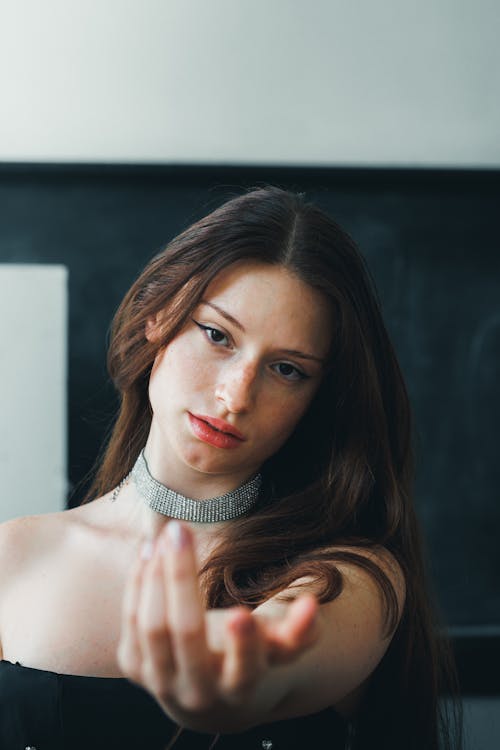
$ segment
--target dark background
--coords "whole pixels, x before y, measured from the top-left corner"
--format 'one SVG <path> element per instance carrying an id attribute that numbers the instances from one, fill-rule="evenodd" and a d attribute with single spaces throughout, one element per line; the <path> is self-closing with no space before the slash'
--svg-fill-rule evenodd
<path id="1" fill-rule="evenodd" d="M 500 458 L 497 434 L 500 421 L 500 242 L 498 231 L 500 208 L 500 170 L 359 169 L 295 168 L 4 164 L 0 166 L 0 262 L 61 263 L 69 267 L 69 477 L 73 491 L 67 503 L 76 505 L 85 490 L 87 478 L 117 405 L 105 368 L 106 337 L 110 320 L 125 291 L 149 259 L 183 228 L 245 187 L 270 183 L 301 191 L 323 208 L 352 235 L 366 258 L 380 292 L 384 314 L 408 384 L 416 425 L 418 466 L 416 500 L 429 551 L 430 566 L 444 620 L 454 638 L 464 690 L 475 693 L 500 692 L 500 593 L 497 581 L 500 571 Z"/>

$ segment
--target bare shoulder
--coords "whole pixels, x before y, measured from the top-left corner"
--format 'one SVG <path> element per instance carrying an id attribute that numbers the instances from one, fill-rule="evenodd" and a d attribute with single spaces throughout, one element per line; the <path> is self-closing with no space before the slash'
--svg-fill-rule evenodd
<path id="1" fill-rule="evenodd" d="M 401 566 L 394 555 L 387 549 L 380 546 L 371 548 L 352 546 L 332 547 L 333 561 L 344 577 L 344 584 L 349 589 L 360 587 L 368 587 L 373 593 L 381 591 L 380 581 L 385 579 L 392 588 L 397 602 L 399 616 L 401 615 L 404 605 L 406 594 L 406 583 L 404 573 Z"/>
<path id="2" fill-rule="evenodd" d="M 2 588 L 10 581 L 14 580 L 27 571 L 32 564 L 37 564 L 45 558 L 52 557 L 71 545 L 75 530 L 92 527 L 93 514 L 90 505 L 80 506 L 72 509 L 37 515 L 32 515 L 15 518 L 0 524 L 0 604 Z"/>
<path id="3" fill-rule="evenodd" d="M 64 530 L 68 525 L 68 519 L 65 511 L 53 513 L 21 517 L 10 520 L 0 524 L 0 602 L 4 588 L 24 574 L 31 564 L 52 551 L 56 542 L 61 539 Z"/>
<path id="4" fill-rule="evenodd" d="M 61 532 L 65 522 L 62 517 L 63 513 L 54 513 L 44 515 L 19 517 L 0 524 L 0 657 L 3 657 L 3 626 L 10 609 L 9 602 L 10 595 L 16 591 L 29 574 L 35 564 L 46 556 L 53 548 L 57 538 L 61 536 Z"/>

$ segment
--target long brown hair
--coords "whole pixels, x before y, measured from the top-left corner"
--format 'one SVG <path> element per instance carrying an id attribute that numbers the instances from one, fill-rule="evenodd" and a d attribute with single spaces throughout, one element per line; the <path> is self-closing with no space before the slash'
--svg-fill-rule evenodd
<path id="1" fill-rule="evenodd" d="M 331 219 L 301 196 L 273 187 L 256 189 L 231 200 L 184 231 L 151 261 L 127 293 L 113 320 L 108 361 L 109 371 L 121 397 L 121 409 L 87 499 L 109 492 L 128 474 L 146 441 L 151 422 L 147 385 L 155 355 L 175 337 L 201 299 L 206 288 L 222 269 L 245 258 L 283 266 L 328 297 L 334 307 L 335 330 L 328 369 L 310 408 L 287 443 L 262 466 L 263 488 L 258 506 L 250 516 L 233 522 L 201 572 L 208 607 L 221 607 L 241 603 L 256 606 L 303 575 L 313 575 L 318 582 L 320 602 L 334 599 L 342 591 L 342 576 L 331 562 L 348 562 L 365 568 L 376 580 L 384 597 L 387 633 L 394 634 L 388 651 L 372 677 L 354 725 L 353 748 L 367 748 L 436 750 L 453 742 L 439 695 L 453 687 L 453 671 L 445 640 L 439 633 L 428 594 L 420 534 L 412 501 L 413 472 L 410 407 L 402 375 L 385 327 L 373 283 L 353 240 Z M 398 624 L 397 598 L 389 579 L 369 555 L 356 553 L 355 548 L 388 549 L 400 564 L 406 581 L 406 601 Z M 162 337 L 155 344 L 145 339 L 145 320 L 163 311 Z"/>

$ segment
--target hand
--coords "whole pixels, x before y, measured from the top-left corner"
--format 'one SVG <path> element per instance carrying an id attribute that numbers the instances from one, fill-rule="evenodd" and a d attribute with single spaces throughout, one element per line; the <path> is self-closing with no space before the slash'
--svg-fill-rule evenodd
<path id="1" fill-rule="evenodd" d="M 276 609 L 280 616 L 259 616 L 259 610 L 252 611 L 241 606 L 205 611 L 201 595 L 193 540 L 189 527 L 178 522 L 169 522 L 150 551 L 137 560 L 126 584 L 123 607 L 122 629 L 118 650 L 118 662 L 125 676 L 147 689 L 173 719 L 186 726 L 203 731 L 219 731 L 211 729 L 225 714 L 234 715 L 241 706 L 248 713 L 256 693 L 274 666 L 293 661 L 315 641 L 315 617 L 318 605 L 314 596 L 306 593 L 290 603 L 280 602 Z"/>

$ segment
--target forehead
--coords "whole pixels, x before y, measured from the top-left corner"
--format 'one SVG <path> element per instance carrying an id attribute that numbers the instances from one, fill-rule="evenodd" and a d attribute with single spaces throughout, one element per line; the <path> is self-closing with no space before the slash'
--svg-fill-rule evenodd
<path id="1" fill-rule="evenodd" d="M 235 318 L 247 332 L 265 334 L 278 346 L 285 348 L 307 348 L 311 354 L 325 357 L 330 346 L 332 331 L 332 306 L 328 299 L 319 291 L 303 281 L 295 274 L 282 266 L 265 264 L 254 261 L 243 261 L 227 267 L 211 282 L 204 295 L 204 301 L 215 304 Z"/>

